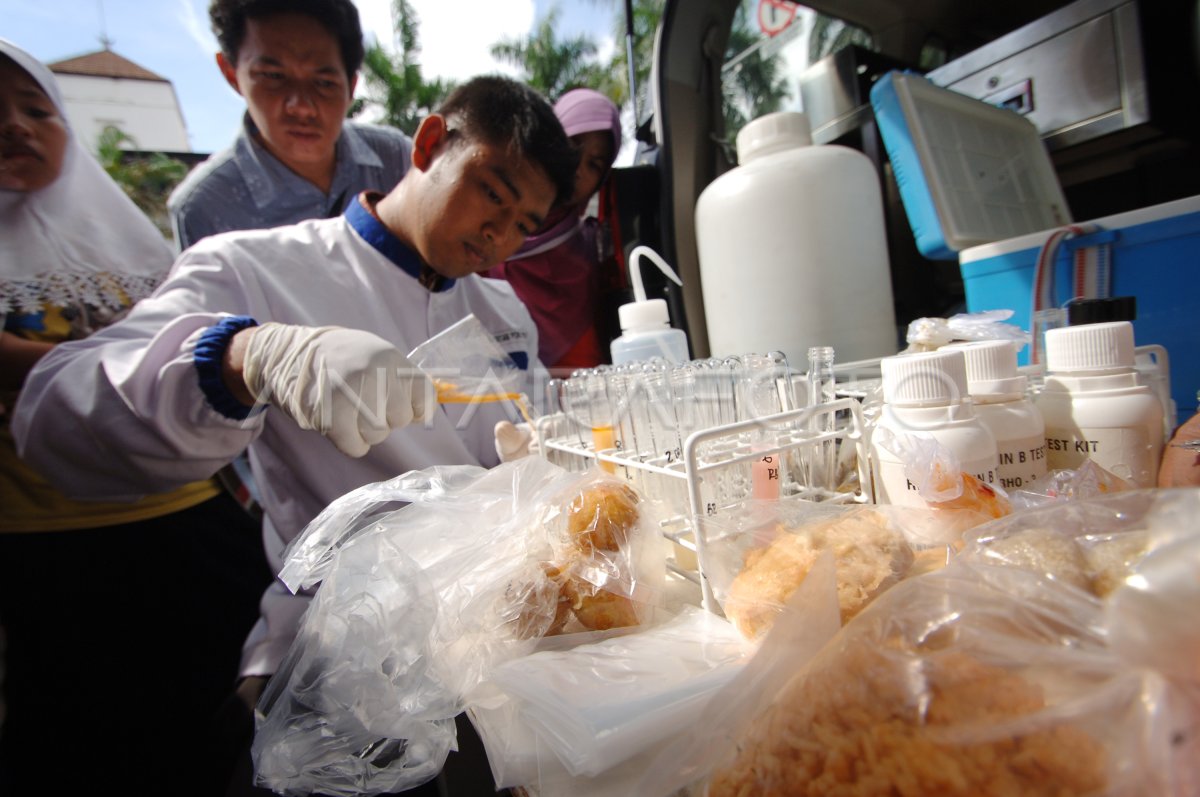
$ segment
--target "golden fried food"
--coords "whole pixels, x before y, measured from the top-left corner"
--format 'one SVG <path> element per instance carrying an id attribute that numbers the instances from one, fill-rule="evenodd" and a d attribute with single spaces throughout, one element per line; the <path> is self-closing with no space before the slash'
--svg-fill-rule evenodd
<path id="1" fill-rule="evenodd" d="M 744 636 L 753 639 L 768 629 L 789 597 L 800 585 L 823 551 L 831 551 L 834 557 L 839 606 L 844 624 L 879 594 L 905 576 L 913 561 L 912 549 L 900 534 L 888 528 L 886 519 L 876 512 L 863 509 L 831 521 L 822 521 L 794 530 L 784 530 L 768 547 L 750 550 L 746 555 L 743 568 L 732 582 L 725 605 L 726 615 Z"/>
<path id="2" fill-rule="evenodd" d="M 637 507 L 639 499 L 637 493 L 627 485 L 612 481 L 602 481 L 590 486 L 574 497 L 567 508 L 567 532 L 578 546 L 585 551 L 594 549 L 615 551 L 625 544 L 631 530 L 638 520 L 639 514 Z"/>
<path id="3" fill-rule="evenodd" d="M 576 619 L 587 629 L 600 631 L 637 625 L 639 620 L 634 603 L 630 598 L 598 587 L 576 578 L 571 578 L 565 584 L 564 591 Z"/>
<path id="4" fill-rule="evenodd" d="M 1035 712 L 1045 707 L 1042 689 L 1013 673 L 956 651 L 922 656 L 859 637 L 818 660 L 813 669 L 790 681 L 764 715 L 755 721 L 731 765 L 716 772 L 709 785 L 708 797 L 792 797 L 901 795 L 1063 797 L 1098 793 L 1106 784 L 1105 748 L 1084 731 L 1062 720 L 1043 722 L 1023 733 L 1007 733 L 994 740 L 953 743 L 937 733 L 953 726 L 984 727 Z"/>

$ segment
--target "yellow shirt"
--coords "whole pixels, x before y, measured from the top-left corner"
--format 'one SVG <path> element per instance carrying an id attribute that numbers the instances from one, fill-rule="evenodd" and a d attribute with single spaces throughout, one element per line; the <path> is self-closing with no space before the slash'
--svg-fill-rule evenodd
<path id="1" fill-rule="evenodd" d="M 60 531 L 117 525 L 168 515 L 195 505 L 218 495 L 221 489 L 214 479 L 193 483 L 168 493 L 152 495 L 134 502 L 107 502 L 75 501 L 62 494 L 18 458 L 6 413 L 0 414 L 0 533 Z M 72 308 L 64 314 L 63 308 L 48 307 L 40 314 L 9 314 L 5 320 L 5 330 L 26 339 L 57 343 L 86 333 L 96 320 L 86 308 Z M 0 404 L 10 409 L 15 401 L 16 395 L 2 395 Z"/>

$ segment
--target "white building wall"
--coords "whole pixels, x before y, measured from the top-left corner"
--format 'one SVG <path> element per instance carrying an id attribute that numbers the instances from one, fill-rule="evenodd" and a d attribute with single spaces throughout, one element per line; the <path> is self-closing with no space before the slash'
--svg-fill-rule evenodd
<path id="1" fill-rule="evenodd" d="M 166 82 L 65 74 L 57 74 L 56 78 L 62 92 L 70 123 L 88 149 L 95 153 L 98 136 L 108 124 L 117 127 L 136 141 L 136 149 L 154 151 L 189 152 L 190 148 L 185 123 L 172 85 Z"/>

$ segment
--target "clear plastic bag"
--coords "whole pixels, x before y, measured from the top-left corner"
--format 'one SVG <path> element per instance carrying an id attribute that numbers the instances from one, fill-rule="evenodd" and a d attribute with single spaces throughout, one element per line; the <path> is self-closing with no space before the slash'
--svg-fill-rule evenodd
<path id="1" fill-rule="evenodd" d="M 1167 491 L 1144 489 L 1051 502 L 978 527 L 968 532 L 962 558 L 988 564 L 1000 564 L 1027 569 L 1096 597 L 1105 599 L 1134 572 L 1145 555 L 1184 530 L 1195 528 L 1200 512 L 1200 491 Z M 1193 512 L 1189 518 L 1184 508 L 1190 504 Z"/>
<path id="2" fill-rule="evenodd" d="M 1017 326 L 1005 322 L 1015 314 L 1013 310 L 991 310 L 982 312 L 957 314 L 947 319 L 937 318 L 920 318 L 910 322 L 905 338 L 909 346 L 907 351 L 931 351 L 955 341 L 1010 340 L 1022 347 L 1030 342 L 1030 334 Z"/>
<path id="3" fill-rule="evenodd" d="M 1019 568 L 957 562 L 937 572 L 900 582 L 834 635 L 813 605 L 830 604 L 831 573 L 823 590 L 806 578 L 807 602 L 793 600 L 765 638 L 757 656 L 728 687 L 714 698 L 692 734 L 661 754 L 636 792 L 647 797 L 665 796 L 690 785 L 705 783 L 707 797 L 811 795 L 1127 795 L 1179 794 L 1173 740 L 1180 724 L 1167 705 L 1178 694 L 1159 673 L 1127 665 L 1110 647 L 1103 628 L 1102 606 L 1096 599 Z M 827 639 L 813 655 L 813 641 Z"/>
<path id="4" fill-rule="evenodd" d="M 1009 496 L 1015 510 L 1025 509 L 1040 506 L 1056 501 L 1085 499 L 1135 489 L 1135 485 L 1117 476 L 1098 465 L 1092 459 L 1086 459 L 1077 470 L 1064 469 L 1052 470 L 1044 476 L 1025 485 L 1021 489 L 1013 491 Z"/>
<path id="5" fill-rule="evenodd" d="M 526 374 L 497 343 L 475 315 L 469 315 L 415 347 L 407 358 L 434 382 L 438 404 L 471 403 L 521 399 Z"/>
<path id="6" fill-rule="evenodd" d="M 1200 510 L 1200 489 L 1160 491 L 1145 523 L 1151 539 L 1148 550 L 1106 600 L 1105 623 L 1113 647 L 1129 664 L 1163 673 L 1170 679 L 1174 692 L 1170 705 L 1172 720 L 1171 740 L 1174 764 L 1172 774 L 1176 794 L 1200 795 L 1200 625 L 1196 621 L 1195 607 L 1200 606 L 1200 529 L 1195 520 Z"/>
<path id="7" fill-rule="evenodd" d="M 694 723 L 709 698 L 735 675 L 749 650 L 726 620 L 691 606 L 667 622 L 643 630 L 563 650 L 545 650 L 502 664 L 493 671 L 489 681 L 510 699 L 515 711 L 504 728 L 493 727 L 485 740 L 499 786 L 521 784 L 504 782 L 505 755 L 528 759 L 531 753 L 502 750 L 509 738 L 539 738 L 571 776 L 598 776 Z"/>
<path id="8" fill-rule="evenodd" d="M 904 463 L 906 477 L 915 487 L 922 498 L 930 508 L 977 513 L 978 522 L 1012 513 L 1012 505 L 1005 491 L 997 485 L 985 484 L 962 470 L 955 454 L 933 438 L 895 432 L 885 427 L 875 427 L 872 432 L 872 443 L 888 450 Z"/>
<path id="9" fill-rule="evenodd" d="M 585 497 L 624 491 L 619 481 L 600 473 L 571 474 L 539 458 L 526 458 L 488 470 L 468 467 L 434 468 L 359 489 L 329 506 L 288 549 L 283 579 L 293 589 L 320 583 L 295 642 L 257 707 L 253 752 L 257 782 L 281 793 L 374 794 L 411 788 L 435 776 L 455 742 L 453 718 L 467 707 L 467 697 L 497 665 L 532 652 L 542 634 L 571 630 L 560 614 L 578 620 L 589 599 L 598 608 L 588 617 L 604 619 L 618 605 L 622 626 L 651 618 L 665 575 L 661 536 L 636 493 L 613 515 L 604 506 L 588 518 L 571 508 L 589 506 Z M 576 604 L 564 604 L 563 582 L 570 579 Z"/>
<path id="10" fill-rule="evenodd" d="M 899 580 L 944 567 L 954 551 L 962 546 L 962 531 L 978 523 L 976 514 L 896 506 L 842 505 L 806 502 L 747 501 L 705 522 L 706 577 L 725 614 L 748 640 L 758 638 L 766 631 L 823 552 L 831 552 L 835 563 L 839 609 L 842 621 L 846 622 Z"/>

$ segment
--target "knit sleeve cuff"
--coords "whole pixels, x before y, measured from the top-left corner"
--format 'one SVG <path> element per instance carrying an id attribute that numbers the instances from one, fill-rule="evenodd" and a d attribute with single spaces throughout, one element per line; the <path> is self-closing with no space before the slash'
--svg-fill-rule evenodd
<path id="1" fill-rule="evenodd" d="M 222 374 L 222 364 L 225 352 L 234 335 L 244 329 L 259 325 L 256 320 L 248 316 L 228 316 L 202 332 L 194 348 L 193 359 L 198 376 L 199 386 L 208 404 L 221 415 L 236 420 L 244 420 L 255 412 L 255 408 L 246 406 L 233 395 L 226 386 Z"/>

